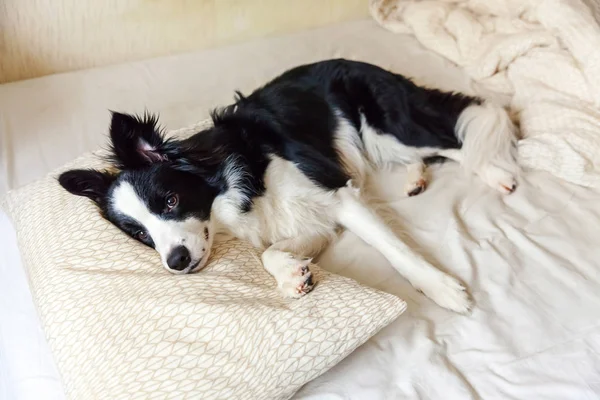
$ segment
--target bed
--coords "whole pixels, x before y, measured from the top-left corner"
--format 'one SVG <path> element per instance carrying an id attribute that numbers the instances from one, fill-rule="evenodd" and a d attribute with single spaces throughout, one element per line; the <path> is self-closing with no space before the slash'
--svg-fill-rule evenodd
<path id="1" fill-rule="evenodd" d="M 600 240 L 596 229 L 600 222 L 600 191 L 565 182 L 544 171 L 525 171 L 519 191 L 504 197 L 465 175 L 452 162 L 430 168 L 431 186 L 421 195 L 407 199 L 402 193 L 403 169 L 386 170 L 374 178 L 373 189 L 381 203 L 393 210 L 398 228 L 437 265 L 466 281 L 476 303 L 473 313 L 464 317 L 442 310 L 417 292 L 390 267 L 383 257 L 347 232 L 319 258 L 322 267 L 406 299 L 409 311 L 328 372 L 308 384 L 296 394 L 296 399 L 532 399 L 592 399 L 600 397 Z M 235 89 L 248 91 L 291 66 L 321 59 L 339 57 L 368 61 L 414 78 L 417 82 L 444 89 L 474 93 L 471 79 L 455 65 L 421 46 L 413 37 L 386 32 L 369 19 L 231 47 L 52 76 L 0 86 L 1 190 L 24 185 L 83 153 L 103 144 L 110 109 L 138 112 L 148 109 L 160 111 L 163 123 L 171 130 L 203 120 L 211 107 L 229 102 Z M 60 380 L 32 302 L 10 220 L 1 213 L 0 296 L 0 399 L 64 399 Z M 261 54 L 240 70 L 238 62 L 253 54 Z"/>

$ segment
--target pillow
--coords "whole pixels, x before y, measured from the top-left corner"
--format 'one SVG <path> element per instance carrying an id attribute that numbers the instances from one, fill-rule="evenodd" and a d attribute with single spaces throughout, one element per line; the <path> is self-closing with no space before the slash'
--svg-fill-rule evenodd
<path id="1" fill-rule="evenodd" d="M 131 239 L 101 217 L 92 201 L 69 194 L 58 185 L 55 177 L 67 168 L 104 167 L 97 153 L 86 155 L 35 183 L 8 194 L 2 206 L 12 218 L 16 229 L 23 261 L 44 329 L 61 375 L 67 396 L 74 399 L 95 398 L 115 399 L 120 398 L 289 399 L 302 385 L 326 371 L 402 313 L 407 305 L 395 296 L 364 287 L 356 282 L 313 267 L 319 283 L 311 293 L 299 300 L 283 299 L 276 289 L 275 280 L 262 268 L 258 251 L 242 241 L 228 239 L 216 244 L 210 265 L 197 274 L 178 276 L 164 271 L 155 252 Z"/>

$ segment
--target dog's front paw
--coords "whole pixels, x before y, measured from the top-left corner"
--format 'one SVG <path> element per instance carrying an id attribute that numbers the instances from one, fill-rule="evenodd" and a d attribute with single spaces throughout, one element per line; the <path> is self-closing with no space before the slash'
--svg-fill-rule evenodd
<path id="1" fill-rule="evenodd" d="M 314 281 L 312 273 L 309 268 L 312 259 L 298 259 L 290 255 L 278 280 L 278 285 L 280 290 L 284 297 L 295 298 L 299 298 L 310 292 L 314 286 Z"/>
<path id="2" fill-rule="evenodd" d="M 472 303 L 467 292 L 465 287 L 457 280 L 450 276 L 445 274 L 440 274 L 438 278 L 429 281 L 417 288 L 420 291 L 440 306 L 452 311 L 463 314 L 469 312 L 472 306 Z"/>
<path id="3" fill-rule="evenodd" d="M 309 268 L 310 260 L 294 260 L 294 264 L 290 268 L 288 275 L 278 282 L 281 293 L 285 297 L 290 297 L 296 299 L 298 299 L 311 291 L 315 285 L 312 273 Z"/>
<path id="4" fill-rule="evenodd" d="M 299 258 L 290 253 L 278 251 L 265 253 L 263 256 L 263 261 L 267 270 L 273 275 L 277 282 L 278 287 L 283 296 L 289 298 L 298 298 L 302 297 L 311 291 L 315 284 L 314 276 L 310 270 L 311 258 Z"/>

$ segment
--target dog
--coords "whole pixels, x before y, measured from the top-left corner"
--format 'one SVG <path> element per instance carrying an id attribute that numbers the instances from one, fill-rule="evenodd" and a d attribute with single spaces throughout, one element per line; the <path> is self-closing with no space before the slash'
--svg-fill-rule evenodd
<path id="1" fill-rule="evenodd" d="M 470 311 L 471 300 L 464 286 L 455 278 L 437 269 L 403 243 L 366 203 L 361 193 L 367 174 L 390 163 L 405 164 L 408 170 L 404 191 L 411 197 L 426 189 L 425 164 L 442 158 L 457 161 L 470 173 L 477 174 L 489 187 L 508 195 L 516 189 L 519 170 L 516 153 L 516 130 L 505 109 L 478 98 L 420 87 L 405 77 L 366 63 L 337 59 L 292 68 L 246 97 L 237 91 L 234 104 L 211 112 L 213 126 L 185 139 L 165 138 L 153 115 L 136 116 L 113 112 L 110 126 L 111 160 L 117 172 L 94 170 L 70 170 L 59 175 L 59 184 L 72 194 L 89 197 L 99 206 L 103 216 L 127 234 L 158 252 L 165 268 L 174 275 L 200 271 L 207 263 L 217 227 L 222 226 L 235 236 L 263 249 L 262 262 L 284 296 L 298 299 L 310 292 L 315 282 L 310 270 L 311 260 L 334 238 L 339 227 L 346 228 L 381 252 L 398 272 L 418 290 L 442 307 L 460 313 Z"/>

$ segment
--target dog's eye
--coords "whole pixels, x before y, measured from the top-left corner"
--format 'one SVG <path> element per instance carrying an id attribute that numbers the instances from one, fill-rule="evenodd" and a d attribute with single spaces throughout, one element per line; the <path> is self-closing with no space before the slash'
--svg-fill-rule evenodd
<path id="1" fill-rule="evenodd" d="M 172 195 L 168 197 L 167 196 L 166 203 L 167 209 L 171 210 L 172 209 L 178 204 L 178 196 L 176 195 Z"/>
<path id="2" fill-rule="evenodd" d="M 138 231 L 135 235 L 139 240 L 144 241 L 148 239 L 148 233 L 145 231 Z"/>

